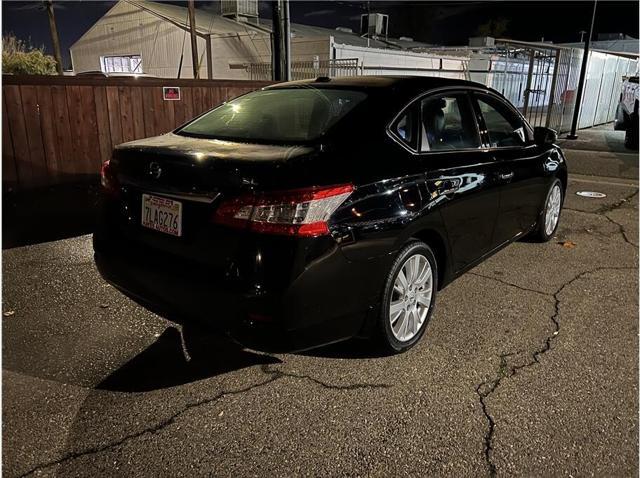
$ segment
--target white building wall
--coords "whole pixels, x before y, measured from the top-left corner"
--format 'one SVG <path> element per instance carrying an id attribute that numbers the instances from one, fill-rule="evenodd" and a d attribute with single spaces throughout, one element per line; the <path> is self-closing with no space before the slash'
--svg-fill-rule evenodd
<path id="1" fill-rule="evenodd" d="M 211 35 L 214 77 L 218 79 L 249 79 L 249 74 L 244 65 L 251 63 L 271 62 L 271 55 L 270 36 L 266 34 L 250 34 L 244 33 L 231 36 L 227 35 L 221 36 Z"/>
<path id="2" fill-rule="evenodd" d="M 142 55 L 142 73 L 160 77 L 177 78 L 181 54 L 182 58 L 181 78 L 192 78 L 192 58 L 189 32 L 150 12 L 121 0 L 70 48 L 74 72 L 101 70 L 101 56 Z M 269 33 L 256 31 L 239 26 L 238 33 L 211 34 L 211 43 L 213 75 L 217 79 L 249 79 L 249 73 L 243 65 L 251 63 L 271 63 L 271 42 Z M 325 60 L 329 58 L 329 36 L 319 37 L 295 37 L 291 39 L 292 61 L 302 61 Z M 198 35 L 198 56 L 200 60 L 200 78 L 208 78 L 207 67 L 206 40 Z"/>
<path id="3" fill-rule="evenodd" d="M 270 35 L 258 33 L 251 34 L 243 33 L 243 34 L 219 36 L 212 35 L 212 48 L 214 77 L 222 79 L 250 79 L 248 70 L 243 66 L 252 63 L 262 63 L 271 64 L 271 52 Z M 291 38 L 291 55 L 292 63 L 303 61 L 324 60 L 329 59 L 329 37 L 316 37 L 312 38 Z"/>
<path id="4" fill-rule="evenodd" d="M 423 53 L 386 49 L 381 49 L 340 44 L 332 44 L 335 59 L 344 59 L 357 58 L 363 75 L 405 75 L 434 76 L 465 79 L 465 73 L 466 59 L 457 57 L 437 54 Z"/>
<path id="5" fill-rule="evenodd" d="M 86 33 L 70 48 L 74 72 L 101 70 L 100 57 L 107 55 L 123 55 L 138 54 L 142 56 L 142 68 L 144 73 L 160 77 L 177 78 L 181 52 L 183 56 L 181 78 L 193 78 L 190 37 L 188 33 L 169 22 L 126 2 L 119 2 L 110 10 Z M 200 61 L 200 78 L 207 78 L 206 41 L 199 36 L 197 42 Z"/>

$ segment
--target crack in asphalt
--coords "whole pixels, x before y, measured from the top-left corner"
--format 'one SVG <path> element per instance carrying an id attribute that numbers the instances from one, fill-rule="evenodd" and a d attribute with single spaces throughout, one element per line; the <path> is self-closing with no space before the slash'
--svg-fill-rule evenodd
<path id="1" fill-rule="evenodd" d="M 215 396 L 189 403 L 159 423 L 135 433 L 127 435 L 118 440 L 76 452 L 69 453 L 51 462 L 35 466 L 28 471 L 18 476 L 24 478 L 45 469 L 62 464 L 69 461 L 86 456 L 96 454 L 116 448 L 128 442 L 144 435 L 157 433 L 171 425 L 182 415 L 192 409 L 214 403 L 227 396 L 239 395 L 272 383 L 283 378 L 290 378 L 310 381 L 327 389 L 340 390 L 351 390 L 367 388 L 391 388 L 390 384 L 361 383 L 342 385 L 333 385 L 307 375 L 301 375 L 279 370 L 271 369 L 268 364 L 264 364 L 259 367 L 263 373 L 269 376 L 267 380 L 239 389 L 219 392 Z"/>
<path id="2" fill-rule="evenodd" d="M 482 274 L 475 272 L 467 272 L 466 274 L 488 279 L 495 281 L 500 283 L 523 291 L 536 293 L 542 295 L 546 296 L 550 296 L 553 294 L 546 292 L 537 289 L 533 289 L 524 287 L 511 282 L 506 281 L 497 277 Z"/>
<path id="3" fill-rule="evenodd" d="M 269 368 L 269 364 L 262 365 L 262 371 L 275 377 L 278 378 L 286 377 L 298 379 L 308 380 L 327 389 L 342 390 L 352 390 L 368 388 L 391 388 L 393 385 L 385 384 L 377 384 L 361 383 L 342 385 L 332 385 L 310 376 L 306 375 L 301 375 L 280 370 L 273 370 Z"/>
<path id="4" fill-rule="evenodd" d="M 597 214 L 603 214 L 619 208 L 628 202 L 636 196 L 640 191 L 640 189 L 636 189 L 632 194 L 628 195 L 621 199 L 609 205 L 605 205 L 594 212 Z"/>
<path id="5" fill-rule="evenodd" d="M 497 468 L 492 458 L 493 446 L 493 439 L 496 423 L 495 419 L 488 410 L 487 399 L 498 387 L 504 379 L 512 377 L 521 370 L 540 363 L 540 356 L 550 351 L 553 342 L 560 332 L 560 325 L 559 318 L 561 300 L 559 296 L 565 289 L 576 281 L 587 275 L 605 270 L 636 270 L 638 267 L 599 267 L 581 272 L 564 283 L 553 293 L 542 293 L 554 299 L 554 311 L 550 319 L 553 325 L 553 329 L 550 334 L 546 336 L 542 347 L 533 351 L 531 358 L 528 362 L 517 365 L 509 365 L 507 358 L 519 355 L 521 351 L 506 353 L 499 356 L 500 362 L 495 378 L 480 383 L 475 390 L 479 398 L 482 411 L 488 423 L 488 428 L 484 437 L 483 452 L 490 477 L 496 476 Z M 478 276 L 496 280 L 504 284 L 519 289 L 539 293 L 537 290 L 524 288 L 508 282 L 474 273 Z"/>
<path id="6" fill-rule="evenodd" d="M 613 219 L 605 212 L 605 213 L 600 214 L 604 217 L 609 221 L 617 226 L 618 226 L 619 232 L 623 238 L 625 242 L 637 248 L 638 246 L 639 245 L 631 241 L 627 235 L 627 233 L 623 225 Z"/>
<path id="7" fill-rule="evenodd" d="M 638 244 L 635 243 L 628 237 L 627 232 L 623 225 L 616 221 L 612 218 L 606 213 L 599 213 L 592 211 L 586 211 L 577 209 L 569 208 L 563 208 L 569 211 L 576 212 L 589 215 L 601 216 L 608 220 L 611 223 L 617 226 L 618 230 L 612 233 L 606 234 L 608 233 L 598 232 L 587 229 L 584 231 L 588 234 L 600 236 L 607 238 L 612 238 L 616 234 L 620 234 L 625 242 L 634 247 L 637 248 Z"/>
<path id="8" fill-rule="evenodd" d="M 562 208 L 570 211 L 583 213 L 586 214 L 602 216 L 618 227 L 618 231 L 626 243 L 637 248 L 638 244 L 630 240 L 623 225 L 611 218 L 608 213 L 617 209 L 630 202 L 640 191 L 638 188 L 634 192 L 611 204 L 603 206 L 595 211 L 587 211 L 579 209 L 564 207 Z M 611 237 L 611 235 L 601 234 L 607 237 Z M 587 233 L 591 233 L 589 230 Z"/>

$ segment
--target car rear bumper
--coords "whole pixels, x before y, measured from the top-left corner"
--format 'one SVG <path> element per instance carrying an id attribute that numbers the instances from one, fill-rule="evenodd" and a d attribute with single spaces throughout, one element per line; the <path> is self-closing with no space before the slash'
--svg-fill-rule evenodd
<path id="1" fill-rule="evenodd" d="M 95 261 L 100 273 L 108 282 L 146 308 L 170 320 L 182 323 L 195 321 L 222 332 L 243 345 L 254 349 L 268 351 L 290 351 L 306 349 L 346 339 L 361 334 L 368 315 L 374 309 L 381 279 L 381 265 L 377 261 L 364 264 L 352 264 L 342 253 L 339 247 L 331 248 L 302 268 L 302 272 L 292 273 L 286 282 L 268 283 L 253 280 L 256 275 L 262 278 L 275 276 L 269 272 L 259 271 L 239 277 L 230 277 L 196 262 L 125 242 L 120 243 L 98 231 L 94 236 Z M 300 270 L 288 264 L 284 256 L 279 267 Z M 278 273 L 279 278 L 289 275 Z M 250 256 L 253 251 L 244 251 Z"/>

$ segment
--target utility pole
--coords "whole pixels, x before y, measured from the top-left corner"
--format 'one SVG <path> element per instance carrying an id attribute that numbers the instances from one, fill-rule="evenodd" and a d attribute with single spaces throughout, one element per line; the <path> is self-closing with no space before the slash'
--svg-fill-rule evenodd
<path id="1" fill-rule="evenodd" d="M 290 40 L 291 36 L 290 25 L 290 15 L 289 0 L 281 0 L 283 16 L 282 16 L 284 35 L 284 61 L 283 65 L 284 81 L 291 81 L 291 53 Z"/>
<path id="2" fill-rule="evenodd" d="M 190 29 L 191 45 L 192 57 L 193 73 L 193 77 L 198 80 L 199 77 L 199 70 L 197 46 L 196 28 L 195 21 L 195 17 L 194 0 L 188 0 L 188 8 Z"/>
<path id="3" fill-rule="evenodd" d="M 584 34 L 587 33 L 585 30 L 580 30 L 582 31 L 579 31 L 580 36 L 580 40 L 579 40 L 581 44 L 584 40 Z"/>
<path id="4" fill-rule="evenodd" d="M 272 53 L 271 57 L 272 63 L 272 80 L 276 82 L 281 80 L 281 45 L 283 33 L 280 30 L 280 13 L 278 0 L 271 0 L 272 16 L 272 23 L 271 46 Z"/>
<path id="5" fill-rule="evenodd" d="M 272 76 L 274 81 L 290 81 L 291 77 L 291 73 L 290 64 L 291 60 L 290 49 L 290 25 L 289 4 L 289 0 L 272 0 L 272 21 L 273 25 L 272 40 Z"/>
<path id="6" fill-rule="evenodd" d="M 585 40 L 583 56 L 581 68 L 575 102 L 572 122 L 571 131 L 567 138 L 568 139 L 577 139 L 576 131 L 577 129 L 582 98 L 588 64 L 588 60 L 591 37 L 592 38 L 596 12 L 597 0 L 594 0 L 592 18 L 589 33 Z"/>
<path id="7" fill-rule="evenodd" d="M 370 1 L 367 1 L 367 47 L 370 47 L 370 37 L 369 33 L 370 29 L 369 23 L 371 19 L 370 6 Z"/>
<path id="8" fill-rule="evenodd" d="M 45 2 L 48 13 L 49 24 L 53 48 L 57 71 L 59 75 L 63 75 L 62 59 L 61 54 L 59 39 L 54 13 L 52 0 L 46 0 Z"/>

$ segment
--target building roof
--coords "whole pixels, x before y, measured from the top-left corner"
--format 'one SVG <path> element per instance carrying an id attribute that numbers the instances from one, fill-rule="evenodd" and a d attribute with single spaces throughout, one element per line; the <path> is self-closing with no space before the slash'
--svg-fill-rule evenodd
<path id="1" fill-rule="evenodd" d="M 404 49 L 408 50 L 418 48 L 424 48 L 432 45 L 403 38 L 402 40 L 390 38 L 386 39 L 372 38 L 368 39 L 357 34 L 344 31 L 295 23 L 290 23 L 292 38 L 323 37 L 333 36 L 336 43 L 358 46 L 369 46 L 373 48 Z M 257 25 L 252 23 L 237 21 L 200 8 L 195 8 L 195 20 L 197 33 L 203 35 L 215 35 L 222 36 L 252 31 L 268 33 L 272 32 L 272 20 L 259 18 Z M 144 0 L 121 0 L 134 5 L 185 29 L 189 29 L 188 14 L 188 8 L 160 2 Z"/>
<path id="2" fill-rule="evenodd" d="M 239 32 L 244 32 L 248 30 L 255 30 L 254 26 L 214 14 L 204 9 L 195 8 L 195 16 L 196 32 L 203 35 L 214 34 L 222 35 L 227 34 L 235 34 Z M 161 2 L 142 0 L 122 0 L 177 25 L 185 29 L 189 29 L 189 25 L 188 8 Z"/>
<path id="3" fill-rule="evenodd" d="M 631 39 L 599 40 L 591 41 L 590 45 L 592 49 L 613 54 L 639 54 L 639 44 L 638 39 Z M 562 43 L 562 45 L 574 48 L 584 48 L 584 43 L 576 42 L 571 43 Z"/>

